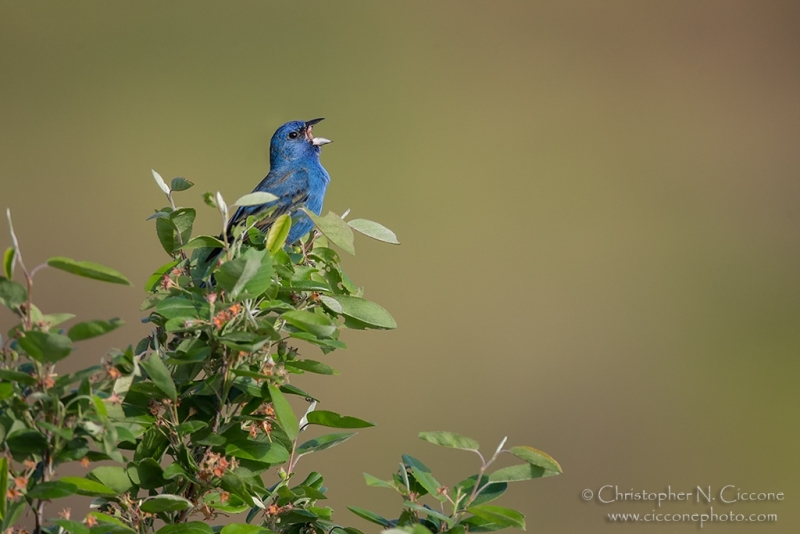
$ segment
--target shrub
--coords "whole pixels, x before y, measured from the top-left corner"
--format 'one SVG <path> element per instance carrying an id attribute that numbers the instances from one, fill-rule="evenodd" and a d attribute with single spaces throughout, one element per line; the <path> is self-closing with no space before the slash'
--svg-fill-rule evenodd
<path id="1" fill-rule="evenodd" d="M 317 346 L 323 356 L 346 345 L 338 339 L 342 329 L 393 329 L 396 322 L 384 308 L 368 300 L 342 269 L 337 248 L 354 254 L 353 230 L 384 242 L 397 243 L 395 235 L 380 224 L 362 219 L 346 221 L 332 212 L 323 217 L 309 213 L 317 228 L 297 246 L 285 244 L 292 220 L 280 216 L 265 236 L 256 227 L 259 217 L 251 217 L 225 240 L 210 235 L 191 236 L 196 210 L 175 205 L 175 194 L 194 185 L 181 177 L 168 184 L 154 171 L 154 177 L 170 203 L 153 215 L 158 239 L 170 259 L 147 280 L 144 304 L 152 334 L 124 350 L 112 350 L 100 365 L 58 376 L 54 366 L 72 353 L 72 344 L 110 332 L 122 324 L 117 319 L 85 321 L 64 329 L 72 314 L 44 314 L 31 301 L 34 277 L 45 266 L 108 283 L 131 284 L 123 274 L 102 265 L 59 257 L 27 270 L 8 215 L 13 244 L 4 254 L 0 301 L 20 318 L 3 343 L 0 373 L 0 437 L 4 454 L 0 461 L 0 529 L 16 525 L 26 507 L 33 511 L 35 532 L 177 534 L 278 532 L 284 534 L 329 533 L 338 528 L 350 534 L 360 531 L 333 522 L 332 510 L 321 503 L 326 497 L 322 474 L 314 472 L 297 481 L 296 468 L 302 458 L 348 441 L 356 429 L 374 426 L 369 421 L 316 408 L 318 399 L 293 383 L 302 373 L 336 374 L 325 362 L 299 357 L 298 344 Z M 399 518 L 391 520 L 353 506 L 352 512 L 385 528 L 420 532 L 488 531 L 525 525 L 520 512 L 486 503 L 502 495 L 509 482 L 559 474 L 560 466 L 546 454 L 528 447 L 499 448 L 486 460 L 474 440 L 448 432 L 422 432 L 419 437 L 437 445 L 476 452 L 482 462 L 478 473 L 449 489 L 439 484 L 422 461 L 404 455 L 401 469 L 388 481 L 365 475 L 369 485 L 394 489 L 404 500 Z M 49 519 L 46 504 L 73 494 L 95 497 L 86 517 Z M 84 477 L 57 476 L 59 465 L 79 461 L 87 467 L 104 460 Z M 219 193 L 204 195 L 205 203 L 218 211 L 224 233 L 229 209 Z M 510 452 L 524 463 L 489 473 L 489 468 L 500 452 Z M 237 205 L 261 204 L 273 198 L 265 192 L 242 196 Z M 335 430 L 305 441 L 302 432 L 312 424 Z M 307 400 L 306 412 L 299 418 L 287 399 L 292 396 Z M 218 517 L 239 514 L 246 522 L 212 527 Z M 12 280 L 18 267 L 24 284 Z M 438 509 L 421 502 L 427 494 Z"/>

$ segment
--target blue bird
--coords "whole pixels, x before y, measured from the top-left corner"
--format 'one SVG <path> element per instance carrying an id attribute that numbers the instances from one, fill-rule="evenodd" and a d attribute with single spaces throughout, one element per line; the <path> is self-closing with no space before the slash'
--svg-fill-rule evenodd
<path id="1" fill-rule="evenodd" d="M 267 209 L 275 208 L 269 215 L 255 225 L 265 234 L 279 216 L 289 213 L 292 218 L 292 224 L 286 243 L 291 244 L 302 238 L 312 230 L 313 222 L 298 208 L 305 207 L 317 215 L 321 214 L 326 188 L 331 178 L 320 162 L 321 146 L 332 142 L 322 137 L 313 137 L 312 132 L 313 126 L 324 119 L 319 118 L 308 121 L 294 121 L 286 123 L 277 130 L 272 137 L 270 145 L 270 170 L 266 177 L 256 186 L 253 192 L 267 192 L 279 197 L 274 201 L 260 205 L 239 207 L 229 221 L 227 227 L 228 237 L 234 225 L 244 222 L 248 216 L 257 214 Z"/>

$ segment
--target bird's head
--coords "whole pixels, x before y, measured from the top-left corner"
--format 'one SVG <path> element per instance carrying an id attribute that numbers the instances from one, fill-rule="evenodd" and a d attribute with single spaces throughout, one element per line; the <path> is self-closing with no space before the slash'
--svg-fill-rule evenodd
<path id="1" fill-rule="evenodd" d="M 320 118 L 307 121 L 294 121 L 286 123 L 277 130 L 271 139 L 270 152 L 271 165 L 295 161 L 312 156 L 318 156 L 322 145 L 332 142 L 330 140 L 320 137 L 314 137 L 312 133 L 313 126 L 324 119 Z"/>

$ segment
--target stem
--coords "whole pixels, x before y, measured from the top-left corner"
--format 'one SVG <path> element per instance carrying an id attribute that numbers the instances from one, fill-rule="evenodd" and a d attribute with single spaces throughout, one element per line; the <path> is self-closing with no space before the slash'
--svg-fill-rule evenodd
<path id="1" fill-rule="evenodd" d="M 225 354 L 223 358 L 223 365 L 221 371 L 222 381 L 220 389 L 220 393 L 212 427 L 212 433 L 217 433 L 221 422 L 222 411 L 225 405 L 225 400 L 229 394 L 228 379 L 228 375 L 230 364 L 230 355 Z"/>
<path id="2" fill-rule="evenodd" d="M 37 505 L 34 509 L 35 519 L 35 523 L 34 534 L 41 534 L 42 530 L 44 515 L 45 501 L 40 499 L 37 503 Z M 43 467 L 42 472 L 42 478 L 41 482 L 47 482 L 52 473 L 52 466 L 50 458 L 49 451 L 45 451 L 41 462 Z"/>
<path id="3" fill-rule="evenodd" d="M 33 281 L 32 276 L 27 269 L 24 263 L 18 240 L 14 230 L 11 216 L 10 209 L 7 209 L 7 218 L 12 241 L 15 251 L 14 258 L 19 264 L 23 272 L 26 282 L 27 296 L 27 300 L 25 304 L 25 318 L 24 327 L 26 331 L 32 328 L 31 310 L 32 302 L 31 298 Z"/>
<path id="4" fill-rule="evenodd" d="M 474 452 L 480 457 L 482 465 L 476 479 L 471 493 L 465 504 L 464 509 L 469 507 L 480 492 L 479 488 L 480 483 L 487 469 L 496 458 L 497 453 L 487 462 L 479 451 L 475 450 Z M 458 509 L 461 499 L 460 495 L 457 495 L 456 504 L 454 507 L 454 520 L 458 521 L 458 518 L 461 513 Z M 485 484 L 480 490 L 482 491 L 486 486 Z"/>
<path id="5" fill-rule="evenodd" d="M 34 511 L 35 515 L 35 523 L 34 534 L 41 534 L 42 530 L 42 526 L 44 511 L 44 502 L 40 499 Z"/>
<path id="6" fill-rule="evenodd" d="M 231 248 L 228 239 L 228 230 L 227 209 L 225 210 L 219 209 L 222 221 L 222 240 L 224 247 L 225 255 L 227 260 L 231 260 L 230 250 Z"/>
<path id="7" fill-rule="evenodd" d="M 33 278 L 38 271 L 49 266 L 48 265 L 47 263 L 44 263 L 39 265 L 32 269 L 30 273 L 30 277 Z"/>
<path id="8" fill-rule="evenodd" d="M 23 262 L 21 253 L 19 249 L 17 249 L 16 256 L 24 275 L 26 286 L 27 299 L 25 305 L 24 327 L 27 332 L 32 329 L 32 294 L 33 278 L 25 266 Z"/>
<path id="9" fill-rule="evenodd" d="M 486 464 L 484 470 L 496 460 L 499 455 L 503 452 L 508 452 L 502 448 L 505 444 L 508 438 L 506 436 L 501 442 L 497 448 L 494 454 Z M 488 482 L 479 488 L 478 489 L 478 484 L 482 478 L 480 476 L 476 483 L 475 489 L 477 489 L 477 492 L 473 491 L 474 496 L 478 495 L 492 483 L 491 481 L 486 481 Z M 473 496 L 470 501 L 471 502 L 474 497 Z"/>
<path id="10" fill-rule="evenodd" d="M 478 475 L 474 486 L 470 496 L 467 502 L 467 508 L 473 502 L 478 493 L 478 487 L 482 479 L 489 464 L 488 463 L 484 463 L 481 468 Z"/>
<path id="11" fill-rule="evenodd" d="M 292 441 L 292 450 L 290 455 L 288 475 L 291 476 L 292 472 L 293 473 L 296 461 L 299 461 L 299 457 L 295 460 L 296 449 L 297 447 L 297 442 L 299 435 Z"/>

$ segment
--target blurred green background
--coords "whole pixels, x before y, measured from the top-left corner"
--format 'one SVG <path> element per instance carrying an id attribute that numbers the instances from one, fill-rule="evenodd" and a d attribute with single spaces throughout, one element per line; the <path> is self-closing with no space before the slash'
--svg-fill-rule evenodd
<path id="1" fill-rule="evenodd" d="M 692 532 L 696 524 L 622 526 L 606 522 L 606 512 L 651 512 L 653 503 L 601 504 L 581 500 L 581 491 L 611 484 L 623 490 L 692 490 L 699 485 L 787 493 L 784 503 L 715 505 L 715 512 L 778 513 L 777 524 L 706 524 L 707 531 L 796 532 L 800 526 L 799 391 L 800 231 L 800 5 L 796 2 L 195 2 L 1 2 L 0 8 L 0 208 L 11 207 L 28 266 L 59 254 L 118 267 L 137 287 L 109 286 L 50 270 L 38 274 L 34 298 L 45 312 L 73 311 L 83 320 L 121 316 L 128 325 L 79 349 L 80 365 L 95 364 L 110 346 L 125 346 L 146 333 L 139 310 L 146 276 L 167 259 L 146 216 L 165 203 L 149 172 L 186 177 L 198 185 L 178 200 L 199 208 L 197 229 L 213 233 L 219 225 L 217 213 L 202 206 L 201 192 L 218 190 L 231 201 L 250 191 L 268 170 L 268 140 L 275 129 L 287 120 L 327 117 L 314 133 L 334 140 L 321 157 L 332 177 L 325 208 L 381 221 L 398 233 L 402 247 L 357 240 L 358 257 L 345 259 L 350 276 L 395 315 L 400 327 L 394 332 L 347 333 L 348 350 L 323 359 L 343 373 L 335 378 L 300 377 L 295 383 L 320 395 L 326 408 L 378 422 L 346 445 L 308 459 L 306 469 L 323 469 L 339 521 L 376 531 L 343 508 L 349 503 L 392 515 L 401 504 L 393 494 L 364 486 L 361 471 L 388 478 L 404 451 L 420 457 L 450 486 L 478 468 L 469 453 L 444 451 L 416 439 L 419 430 L 447 429 L 475 437 L 489 450 L 503 437 L 546 450 L 562 463 L 564 475 L 513 486 L 503 504 L 521 508 L 533 532 Z M 667 503 L 661 512 L 707 512 L 702 504 Z M 12 325 L 12 314 L 0 310 L 0 332 Z M 0 247 L 11 241 L 0 231 Z"/>

